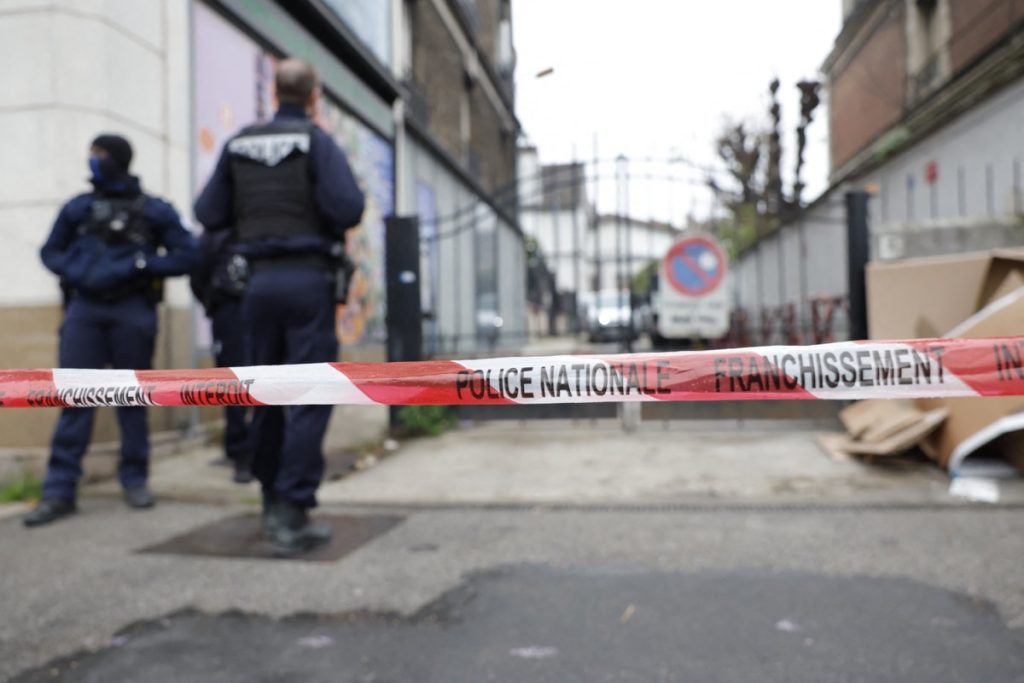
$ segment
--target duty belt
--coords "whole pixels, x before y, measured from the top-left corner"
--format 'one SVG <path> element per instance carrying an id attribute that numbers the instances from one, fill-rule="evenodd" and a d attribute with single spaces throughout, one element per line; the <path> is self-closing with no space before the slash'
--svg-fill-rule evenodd
<path id="1" fill-rule="evenodd" d="M 302 268 L 329 271 L 333 270 L 332 260 L 327 255 L 316 253 L 307 253 L 305 254 L 290 254 L 268 257 L 249 257 L 250 264 L 254 273 L 266 270 L 289 268 L 289 269 Z"/>

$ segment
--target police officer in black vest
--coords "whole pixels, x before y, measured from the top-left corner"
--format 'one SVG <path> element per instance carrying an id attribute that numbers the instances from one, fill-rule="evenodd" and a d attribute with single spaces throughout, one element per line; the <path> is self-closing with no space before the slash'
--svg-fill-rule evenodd
<path id="1" fill-rule="evenodd" d="M 335 294 L 338 245 L 343 242 L 345 231 L 359 224 L 365 202 L 344 154 L 331 137 L 310 120 L 318 105 L 319 88 L 315 72 L 307 63 L 289 58 L 278 65 L 274 83 L 279 109 L 271 122 L 247 127 L 227 142 L 209 183 L 195 203 L 195 214 L 209 231 L 235 228 L 239 252 L 246 257 L 252 271 L 242 303 L 251 364 L 268 365 L 335 361 L 339 352 L 335 328 Z M 287 556 L 307 551 L 329 540 L 329 527 L 311 522 L 308 511 L 316 505 L 315 494 L 324 473 L 323 440 L 331 410 L 331 406 L 255 407 L 252 425 L 253 469 L 263 488 L 265 535 L 272 540 L 276 554 Z"/>
<path id="2" fill-rule="evenodd" d="M 236 237 L 232 229 L 204 233 L 199 240 L 201 257 L 199 267 L 191 273 L 190 282 L 193 293 L 202 305 L 212 327 L 214 356 L 218 368 L 246 365 L 245 338 L 242 311 L 242 299 L 248 279 L 248 262 L 236 249 Z M 247 420 L 247 408 L 243 406 L 225 406 L 224 454 L 234 468 L 234 481 L 239 484 L 252 481 L 252 451 Z"/>
<path id="3" fill-rule="evenodd" d="M 157 329 L 156 305 L 161 296 L 163 278 L 188 273 L 198 262 L 198 246 L 171 204 L 142 192 L 138 179 L 128 173 L 133 151 L 128 141 L 119 135 L 101 135 L 92 142 L 89 160 L 94 191 L 76 196 L 64 205 L 40 254 L 46 267 L 60 277 L 66 308 L 60 332 L 59 359 L 61 368 L 150 369 Z M 80 462 L 91 439 L 94 412 L 92 408 L 64 408 L 57 422 L 41 501 L 23 520 L 28 527 L 43 524 L 75 512 L 77 485 L 82 473 Z M 116 408 L 122 439 L 118 474 L 128 506 L 139 509 L 151 507 L 155 502 L 147 487 L 149 448 L 145 406 Z"/>

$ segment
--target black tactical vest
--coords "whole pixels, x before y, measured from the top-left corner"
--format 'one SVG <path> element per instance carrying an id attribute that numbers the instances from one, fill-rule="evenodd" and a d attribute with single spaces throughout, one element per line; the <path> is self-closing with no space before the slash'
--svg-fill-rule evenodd
<path id="1" fill-rule="evenodd" d="M 314 124 L 308 120 L 278 120 L 248 127 L 228 143 L 234 186 L 234 211 L 236 219 L 236 233 L 240 241 L 249 241 L 272 237 L 285 237 L 302 234 L 322 235 L 321 222 L 314 205 L 309 160 Z"/>
<path id="2" fill-rule="evenodd" d="M 150 227 L 142 215 L 147 199 L 146 195 L 141 194 L 133 198 L 97 196 L 92 202 L 88 219 L 79 226 L 78 231 L 80 235 L 93 235 L 112 245 L 123 244 L 132 245 L 142 248 L 153 245 L 154 239 Z"/>

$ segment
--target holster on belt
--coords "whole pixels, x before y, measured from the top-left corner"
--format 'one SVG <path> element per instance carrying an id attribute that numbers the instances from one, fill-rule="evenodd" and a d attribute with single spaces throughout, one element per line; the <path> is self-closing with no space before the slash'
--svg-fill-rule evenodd
<path id="1" fill-rule="evenodd" d="M 332 251 L 332 256 L 335 266 L 335 282 L 334 299 L 337 304 L 346 305 L 351 283 L 357 268 L 356 263 L 348 256 L 344 243 L 336 243 Z"/>

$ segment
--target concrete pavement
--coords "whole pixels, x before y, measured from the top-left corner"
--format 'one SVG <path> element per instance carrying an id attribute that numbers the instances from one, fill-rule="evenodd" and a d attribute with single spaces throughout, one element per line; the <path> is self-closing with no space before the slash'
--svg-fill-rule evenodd
<path id="1" fill-rule="evenodd" d="M 492 423 L 406 444 L 399 457 L 386 459 L 360 476 L 329 483 L 321 489 L 323 503 L 438 504 L 603 504 L 642 505 L 725 501 L 755 505 L 816 503 L 959 504 L 948 494 L 949 476 L 926 463 L 914 464 L 900 459 L 872 466 L 855 460 L 833 461 L 820 450 L 812 432 L 740 427 L 733 422 L 680 425 L 668 430 L 652 425 L 628 435 L 613 421 L 581 423 L 533 421 L 526 423 Z M 999 482 L 1003 502 L 1024 502 L 1024 480 Z"/>
<path id="2" fill-rule="evenodd" d="M 815 441 L 815 433 L 755 425 L 746 427 L 728 421 L 679 424 L 671 429 L 646 424 L 638 433 L 626 434 L 615 420 L 577 422 L 536 420 L 527 422 L 494 422 L 403 443 L 398 454 L 384 454 L 376 447 L 372 467 L 352 477 L 352 464 L 369 452 L 353 451 L 332 458 L 319 497 L 323 504 L 439 505 L 444 504 L 503 505 L 559 504 L 636 505 L 719 502 L 751 504 L 856 503 L 955 505 L 963 502 L 949 496 L 949 476 L 928 464 L 896 460 L 870 465 L 855 460 L 835 461 L 825 455 Z M 257 484 L 240 486 L 231 482 L 229 469 L 212 466 L 221 456 L 216 448 L 202 448 L 155 463 L 151 479 L 154 492 L 168 500 L 217 503 L 252 503 L 259 497 Z M 998 484 L 1003 503 L 1024 503 L 1024 480 L 1006 480 Z M 118 497 L 119 489 L 115 480 L 87 486 L 87 495 Z"/>

